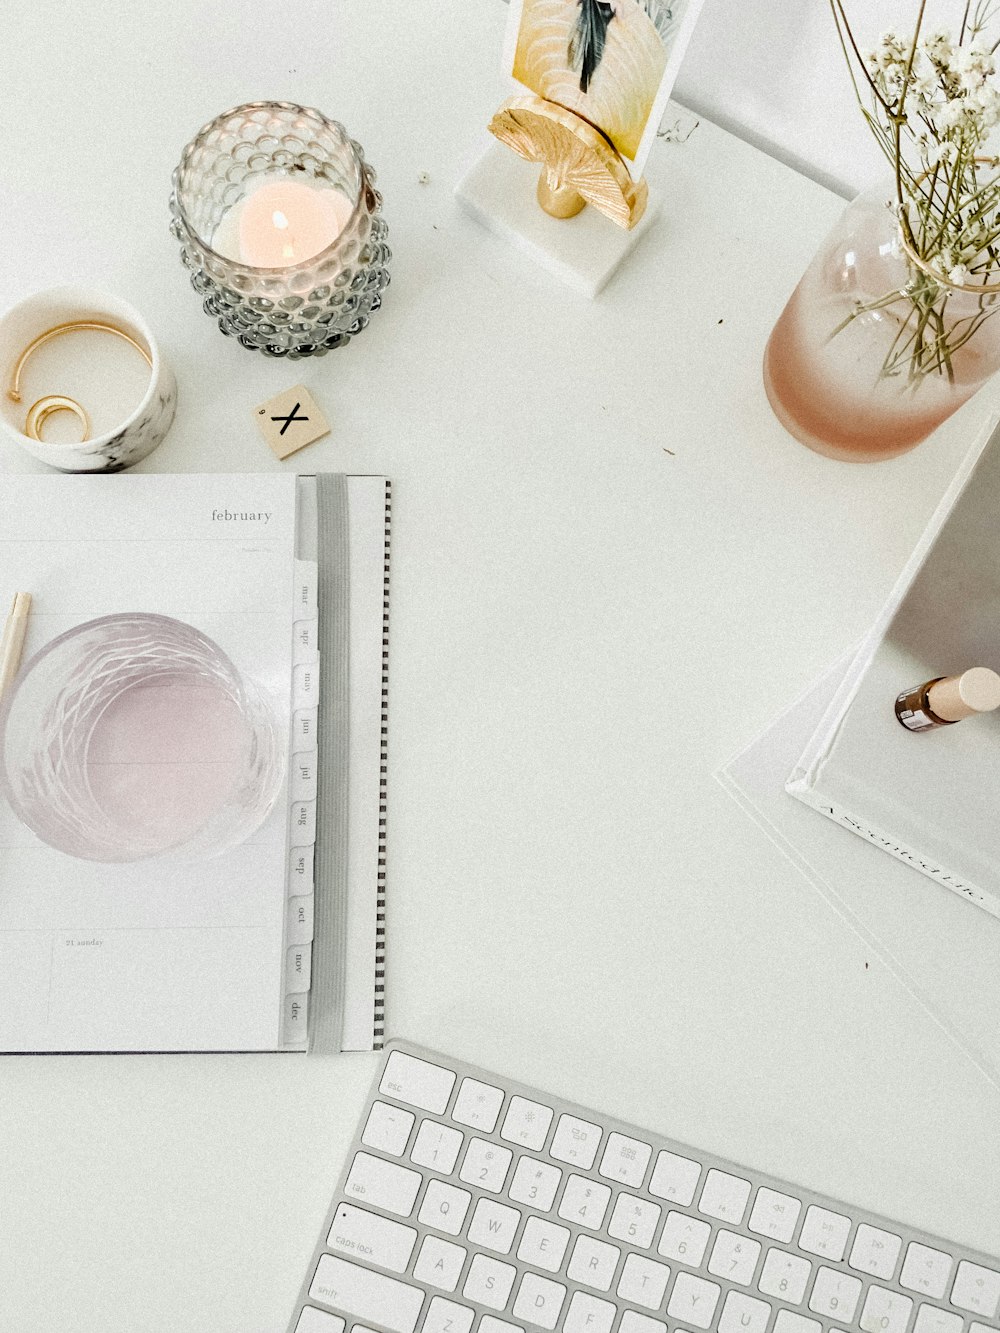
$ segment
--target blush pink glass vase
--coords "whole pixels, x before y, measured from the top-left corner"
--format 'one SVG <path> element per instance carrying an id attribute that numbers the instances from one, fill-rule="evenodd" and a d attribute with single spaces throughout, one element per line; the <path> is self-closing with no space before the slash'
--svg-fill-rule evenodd
<path id="1" fill-rule="evenodd" d="M 764 355 L 764 385 L 773 410 L 786 429 L 806 446 L 835 459 L 858 462 L 888 459 L 913 448 L 968 399 L 1000 366 L 1000 321 L 992 317 L 1000 302 L 997 292 L 954 287 L 915 262 L 903 249 L 897 217 L 886 205 L 889 190 L 861 194 L 847 208 L 802 277 L 771 333 Z M 920 301 L 934 314 L 917 347 Z"/>

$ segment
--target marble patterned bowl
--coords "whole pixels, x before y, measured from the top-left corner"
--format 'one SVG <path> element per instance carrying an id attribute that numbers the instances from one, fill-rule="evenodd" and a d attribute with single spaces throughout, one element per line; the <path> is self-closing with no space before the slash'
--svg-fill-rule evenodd
<path id="1" fill-rule="evenodd" d="M 148 384 L 137 405 L 122 421 L 103 433 L 83 441 L 58 443 L 33 439 L 24 432 L 27 402 L 13 401 L 8 390 L 0 394 L 0 431 L 23 449 L 50 466 L 64 472 L 118 472 L 146 458 L 164 438 L 174 418 L 177 393 L 175 378 L 144 318 L 127 301 L 100 290 L 76 285 L 45 289 L 26 298 L 0 316 L 0 364 L 8 377 L 22 351 L 39 335 L 59 325 L 81 320 L 99 320 L 120 328 L 145 349 L 151 362 Z M 61 390 L 60 384 L 52 384 L 53 391 Z"/>

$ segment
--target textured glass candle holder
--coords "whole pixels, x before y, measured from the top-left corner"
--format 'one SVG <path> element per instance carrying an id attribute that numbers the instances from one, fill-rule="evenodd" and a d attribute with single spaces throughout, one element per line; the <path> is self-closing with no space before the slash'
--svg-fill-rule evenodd
<path id="1" fill-rule="evenodd" d="M 366 327 L 389 281 L 388 227 L 381 214 L 382 199 L 360 145 L 351 139 L 342 126 L 313 109 L 285 102 L 258 102 L 237 107 L 212 121 L 186 146 L 173 178 L 171 231 L 181 244 L 181 258 L 208 314 L 216 318 L 221 331 L 248 347 L 272 356 L 297 358 L 323 354 L 344 344 Z M 341 233 L 321 252 L 288 267 L 258 268 L 229 258 L 212 248 L 222 217 L 259 186 L 262 177 L 279 178 L 331 186 L 345 195 L 352 209 Z"/>
<path id="2" fill-rule="evenodd" d="M 186 623 L 152 613 L 110 615 L 84 623 L 52 640 L 26 664 L 0 710 L 0 789 L 21 821 L 45 843 L 70 856 L 104 862 L 131 862 L 171 852 L 190 858 L 216 855 L 241 843 L 258 828 L 272 808 L 284 777 L 283 745 L 273 714 L 258 686 L 243 676 L 211 638 Z"/>

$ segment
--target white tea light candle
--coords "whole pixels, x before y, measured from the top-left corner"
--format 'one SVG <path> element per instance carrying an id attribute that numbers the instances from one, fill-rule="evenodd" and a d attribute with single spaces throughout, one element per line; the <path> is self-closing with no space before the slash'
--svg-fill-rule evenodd
<path id="1" fill-rule="evenodd" d="M 279 177 L 263 178 L 259 186 L 240 200 L 224 214 L 213 237 L 213 248 L 221 255 L 257 268 L 285 268 L 313 258 L 338 238 L 350 219 L 354 204 L 339 190 L 323 183 Z"/>

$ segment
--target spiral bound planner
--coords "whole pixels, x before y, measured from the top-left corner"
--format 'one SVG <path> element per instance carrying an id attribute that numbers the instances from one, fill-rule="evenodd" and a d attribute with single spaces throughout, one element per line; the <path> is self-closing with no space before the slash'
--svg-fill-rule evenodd
<path id="1" fill-rule="evenodd" d="M 10 477 L 0 498 L 0 604 L 22 590 L 33 597 L 22 667 L 0 705 L 0 1052 L 364 1050 L 380 1045 L 383 1032 L 388 624 L 389 490 L 385 478 L 331 476 L 28 476 Z"/>

